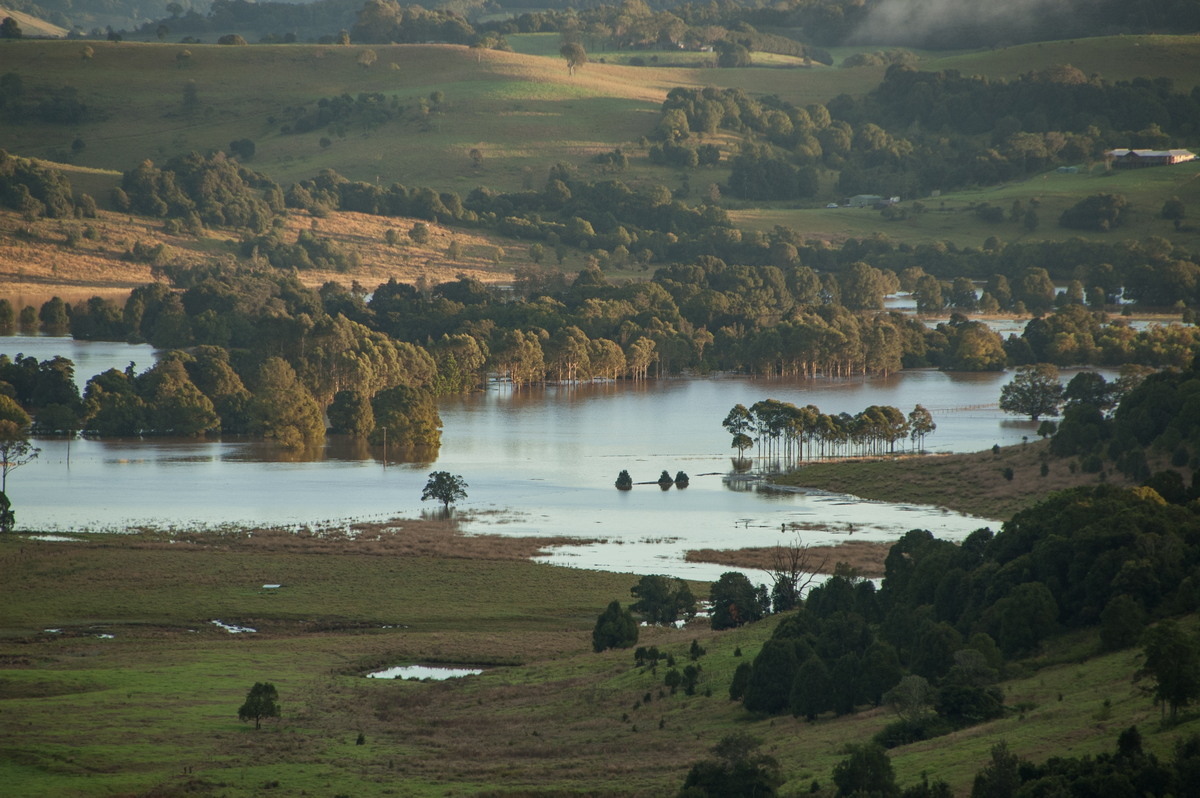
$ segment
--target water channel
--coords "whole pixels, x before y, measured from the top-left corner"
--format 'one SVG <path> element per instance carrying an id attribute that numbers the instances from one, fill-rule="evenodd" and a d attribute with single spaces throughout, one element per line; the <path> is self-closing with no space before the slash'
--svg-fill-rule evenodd
<path id="1" fill-rule="evenodd" d="M 557 564 L 634 573 L 664 573 L 702 580 L 714 580 L 727 567 L 683 562 L 686 549 L 775 545 L 799 537 L 805 543 L 893 539 L 915 527 L 955 540 L 993 522 L 925 506 L 866 502 L 850 496 L 776 490 L 760 482 L 728 481 L 732 451 L 721 421 L 733 405 L 769 398 L 854 414 L 873 404 L 891 404 L 907 413 L 919 402 L 931 411 L 938 430 L 925 441 L 932 452 L 975 451 L 1034 437 L 1034 424 L 1002 414 L 996 403 L 1009 374 L 915 370 L 883 378 L 758 380 L 731 376 L 512 390 L 505 386 L 440 402 L 444 440 L 435 462 L 382 462 L 364 448 L 333 437 L 320 450 L 297 457 L 264 442 L 243 440 L 37 440 L 41 457 L 9 476 L 19 529 L 46 532 L 123 530 L 131 527 L 190 528 L 235 525 L 341 525 L 352 521 L 415 517 L 433 509 L 418 499 L 428 473 L 436 468 L 464 476 L 470 497 L 457 507 L 466 532 L 530 536 L 560 535 L 604 542 L 556 548 L 541 559 Z M 73 359 L 80 384 L 99 371 L 136 362 L 139 372 L 153 363 L 150 347 L 33 336 L 0 337 L 0 352 L 46 359 L 57 354 Z M 621 469 L 628 469 L 636 482 L 653 482 L 662 470 L 690 474 L 689 488 L 664 491 L 652 483 L 617 492 L 612 483 Z"/>

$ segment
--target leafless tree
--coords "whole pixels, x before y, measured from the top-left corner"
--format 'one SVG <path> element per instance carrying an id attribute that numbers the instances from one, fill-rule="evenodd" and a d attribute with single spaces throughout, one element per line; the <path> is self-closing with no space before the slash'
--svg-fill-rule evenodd
<path id="1" fill-rule="evenodd" d="M 801 598 L 819 573 L 827 573 L 828 555 L 818 561 L 808 544 L 802 544 L 797 537 L 790 545 L 778 545 L 772 550 L 770 574 L 773 584 L 771 596 L 774 611 L 778 612 L 792 609 L 799 605 Z"/>

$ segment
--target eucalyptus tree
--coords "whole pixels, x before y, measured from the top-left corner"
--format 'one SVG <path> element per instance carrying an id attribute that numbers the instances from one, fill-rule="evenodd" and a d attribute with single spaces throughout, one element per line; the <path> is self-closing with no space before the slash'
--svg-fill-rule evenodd
<path id="1" fill-rule="evenodd" d="M 23 410 L 7 396 L 0 396 L 0 399 L 7 400 L 19 413 L 11 412 L 5 413 L 6 417 L 0 420 L 0 531 L 11 531 L 15 523 L 15 516 L 11 509 L 11 503 L 7 495 L 7 477 L 14 470 L 33 461 L 41 451 L 29 442 L 29 418 L 26 414 L 22 421 Z"/>
<path id="2" fill-rule="evenodd" d="M 273 357 L 263 362 L 257 373 L 254 391 L 247 408 L 251 432 L 261 434 L 267 439 L 275 441 L 288 448 L 298 448 L 318 442 L 324 438 L 325 428 L 321 407 L 306 387 L 301 383 L 292 367 L 281 358 Z"/>
<path id="3" fill-rule="evenodd" d="M 936 430 L 936 426 L 930 413 L 924 406 L 917 404 L 908 416 L 909 432 L 914 448 L 918 451 L 923 451 L 926 436 Z"/>
<path id="4" fill-rule="evenodd" d="M 643 380 L 647 379 L 650 365 L 654 363 L 658 356 L 654 340 L 643 335 L 630 343 L 626 354 L 628 367 L 630 375 L 634 380 Z"/>
<path id="5" fill-rule="evenodd" d="M 946 306 L 941 282 L 932 275 L 925 274 L 917 279 L 915 287 L 912 293 L 916 304 L 917 312 L 923 314 L 940 313 Z"/>
<path id="6" fill-rule="evenodd" d="M 545 375 L 545 360 L 540 338 L 536 332 L 517 329 L 510 329 L 504 331 L 493 344 L 489 360 L 491 366 L 502 379 L 508 379 L 514 387 L 519 388 L 523 385 L 541 381 Z"/>
<path id="7" fill-rule="evenodd" d="M 888 281 L 880 270 L 862 261 L 853 263 L 841 280 L 841 303 L 847 308 L 853 310 L 869 310 L 882 309 Z"/>
<path id="8" fill-rule="evenodd" d="M 590 377 L 589 339 L 587 335 L 576 326 L 567 326 L 559 329 L 547 342 L 546 353 L 546 366 L 553 371 L 558 382 L 576 382 Z"/>
<path id="9" fill-rule="evenodd" d="M 427 390 L 405 385 L 397 385 L 374 394 L 371 400 L 371 408 L 375 421 L 375 426 L 368 439 L 373 445 L 384 444 L 402 447 L 439 447 L 442 423 L 432 394 Z"/>
<path id="10" fill-rule="evenodd" d="M 146 407 L 144 434 L 175 435 L 186 437 L 195 437 L 220 429 L 220 420 L 211 401 L 192 381 L 179 357 L 168 356 L 159 360 L 157 364 L 136 378 L 135 386 Z"/>
<path id="11" fill-rule="evenodd" d="M 588 345 L 588 356 L 592 376 L 603 379 L 616 380 L 627 368 L 627 359 L 619 344 L 606 338 L 593 338 Z"/>

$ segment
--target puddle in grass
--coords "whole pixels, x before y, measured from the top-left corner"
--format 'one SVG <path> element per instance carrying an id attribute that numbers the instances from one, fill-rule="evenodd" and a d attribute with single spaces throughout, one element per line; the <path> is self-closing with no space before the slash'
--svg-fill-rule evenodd
<path id="1" fill-rule="evenodd" d="M 211 623 L 228 632 L 231 634 L 256 633 L 256 629 L 246 626 L 242 626 L 227 624 L 219 620 L 212 620 Z"/>
<path id="2" fill-rule="evenodd" d="M 415 665 L 399 666 L 366 674 L 367 678 L 417 680 L 443 680 L 481 674 L 483 669 L 439 667 Z"/>

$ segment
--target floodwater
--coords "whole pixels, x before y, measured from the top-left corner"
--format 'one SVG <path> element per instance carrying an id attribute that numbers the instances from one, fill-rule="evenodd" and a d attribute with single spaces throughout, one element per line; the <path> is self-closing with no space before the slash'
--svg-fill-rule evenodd
<path id="1" fill-rule="evenodd" d="M 8 476 L 18 529 L 47 533 L 122 530 L 135 527 L 216 528 L 228 525 L 344 526 L 354 521 L 414 517 L 439 509 L 419 500 L 428 472 L 445 469 L 466 479 L 468 498 L 453 509 L 468 533 L 571 537 L 596 542 L 557 548 L 541 558 L 546 562 L 585 568 L 713 580 L 728 567 L 683 562 L 687 549 L 891 539 L 917 527 L 954 540 L 993 522 L 925 506 L 871 502 L 813 491 L 783 491 L 753 479 L 732 479 L 730 438 L 720 424 L 732 406 L 769 398 L 818 407 L 826 413 L 856 413 L 873 404 L 895 405 L 907 414 L 918 402 L 929 409 L 938 428 L 925 442 L 932 452 L 974 451 L 1034 438 L 1035 425 L 999 412 L 998 395 L 1010 374 L 948 374 L 921 369 L 881 378 L 841 380 L 754 379 L 728 376 L 513 390 L 506 385 L 440 402 L 444 442 L 433 460 L 381 462 L 381 452 L 334 436 L 319 450 L 294 455 L 257 440 L 37 440 L 41 457 Z M 137 362 L 139 371 L 152 364 L 150 348 L 20 336 L 0 340 L 0 352 L 46 358 L 58 353 L 76 360 L 81 383 L 96 372 Z M 637 484 L 631 491 L 617 491 L 612 482 L 626 468 L 636 483 L 653 483 L 662 471 L 688 473 L 690 486 L 662 491 L 657 484 Z"/>

